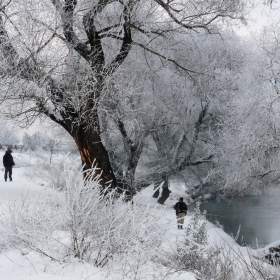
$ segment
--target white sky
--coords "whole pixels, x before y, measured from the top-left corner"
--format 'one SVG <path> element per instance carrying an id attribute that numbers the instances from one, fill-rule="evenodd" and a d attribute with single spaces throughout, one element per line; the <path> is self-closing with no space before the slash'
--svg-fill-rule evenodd
<path id="1" fill-rule="evenodd" d="M 240 26 L 237 30 L 237 33 L 241 35 L 241 36 L 245 36 L 251 33 L 253 33 L 260 32 L 264 26 L 268 26 L 276 22 L 280 23 L 280 0 L 277 1 L 276 0 L 272 6 L 270 6 L 261 4 L 254 8 L 247 20 L 247 25 Z"/>

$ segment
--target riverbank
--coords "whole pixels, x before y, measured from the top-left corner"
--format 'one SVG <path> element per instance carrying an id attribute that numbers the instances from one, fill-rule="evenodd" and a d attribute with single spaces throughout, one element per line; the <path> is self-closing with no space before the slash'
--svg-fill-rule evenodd
<path id="1" fill-rule="evenodd" d="M 206 202 L 202 202 L 201 207 L 202 211 L 207 211 L 207 219 L 218 226 L 222 226 L 225 232 L 235 237 L 239 245 L 244 246 L 249 246 L 255 249 L 266 246 L 271 243 L 279 239 L 280 234 L 280 230 L 279 226 L 280 222 L 280 209 L 278 196 L 271 194 L 270 195 L 260 196 L 248 196 L 241 199 L 231 199 L 227 201 L 221 201 L 217 202 L 213 200 L 210 200 Z"/>

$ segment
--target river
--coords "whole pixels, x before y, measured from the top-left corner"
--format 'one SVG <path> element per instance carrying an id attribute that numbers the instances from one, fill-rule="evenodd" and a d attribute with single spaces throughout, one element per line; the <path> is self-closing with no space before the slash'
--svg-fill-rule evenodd
<path id="1" fill-rule="evenodd" d="M 266 195 L 264 196 L 250 196 L 245 198 L 219 202 L 212 200 L 202 203 L 200 207 L 201 211 L 206 210 L 208 215 L 206 216 L 210 221 L 215 223 L 217 221 L 222 225 L 225 232 L 234 236 L 236 236 L 240 225 L 240 232 L 237 241 L 240 245 L 248 245 L 253 248 L 265 246 L 275 241 L 280 239 L 280 203 L 278 195 Z M 191 206 L 190 210 L 194 208 Z"/>

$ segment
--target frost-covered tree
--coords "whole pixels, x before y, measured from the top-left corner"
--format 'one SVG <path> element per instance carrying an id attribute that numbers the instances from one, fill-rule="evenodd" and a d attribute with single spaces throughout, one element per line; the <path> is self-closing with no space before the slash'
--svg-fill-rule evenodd
<path id="1" fill-rule="evenodd" d="M 41 148 L 42 148 L 43 137 L 42 137 L 41 133 L 37 132 L 32 135 L 27 134 L 29 133 L 24 133 L 23 137 L 22 138 L 22 142 L 25 149 L 28 150 L 35 151 Z"/>
<path id="2" fill-rule="evenodd" d="M 279 28 L 271 26 L 269 28 L 265 28 L 262 33 L 258 34 L 255 42 L 251 42 L 243 47 L 243 52 L 240 51 L 240 58 L 242 58 L 242 66 L 235 77 L 235 85 L 238 90 L 231 99 L 229 98 L 224 108 L 227 112 L 224 116 L 217 121 L 218 128 L 213 136 L 216 140 L 213 146 L 214 162 L 215 166 L 210 177 L 217 185 L 216 189 L 220 195 L 231 195 L 236 196 L 243 195 L 249 192 L 258 191 L 272 184 L 278 183 L 280 177 L 279 162 L 280 151 L 279 146 L 280 133 L 279 128 L 280 121 L 279 108 L 280 104 L 279 99 L 280 81 L 279 76 L 280 70 L 279 65 L 280 61 L 279 34 Z"/>
<path id="3" fill-rule="evenodd" d="M 219 27 L 224 25 L 227 19 L 243 18 L 244 2 L 240 0 L 211 1 L 191 1 L 179 0 L 166 2 L 161 0 L 115 1 L 101 0 L 97 1 L 75 0 L 18 0 L 2 0 L 0 8 L 0 40 L 1 62 L 0 68 L 1 78 L 1 98 L 4 102 L 6 111 L 19 119 L 23 118 L 28 122 L 40 114 L 44 114 L 67 130 L 76 142 L 85 169 L 89 169 L 95 159 L 99 169 L 95 171 L 101 174 L 101 181 L 103 185 L 110 183 L 112 188 L 117 186 L 116 179 L 109 160 L 108 153 L 102 142 L 100 127 L 100 100 L 107 94 L 114 94 L 108 91 L 107 83 L 114 75 L 121 74 L 123 62 L 128 59 L 133 63 L 139 50 L 149 53 L 166 63 L 187 73 L 193 73 L 188 68 L 188 56 L 180 61 L 176 49 L 176 33 L 187 37 L 194 31 L 205 30 L 209 32 L 217 32 Z"/>
<path id="4" fill-rule="evenodd" d="M 19 141 L 19 139 L 14 130 L 12 125 L 4 121 L 0 121 L 0 127 L 1 131 L 0 136 L 0 144 L 3 145 L 14 145 L 18 143 Z"/>
<path id="5" fill-rule="evenodd" d="M 33 151 L 42 150 L 48 151 L 52 153 L 53 153 L 54 150 L 58 150 L 59 148 L 59 141 L 56 140 L 52 138 L 47 135 L 37 131 L 34 134 L 30 135 L 27 133 L 24 134 L 22 138 L 22 142 L 24 146 L 25 150 L 29 150 Z"/>
<path id="6" fill-rule="evenodd" d="M 181 71 L 177 68 L 167 67 L 161 60 L 144 53 L 138 53 L 138 59 L 142 61 L 137 69 L 128 63 L 124 62 L 125 68 L 123 77 L 118 77 L 119 86 L 116 82 L 111 91 L 115 90 L 113 97 L 106 101 L 106 110 L 107 114 L 104 137 L 117 176 L 122 180 L 126 179 L 130 183 L 136 179 L 138 185 L 154 182 L 161 183 L 163 177 L 176 174 L 187 168 L 196 168 L 202 185 L 203 180 L 207 175 L 207 166 L 211 165 L 213 154 L 208 147 L 212 139 L 210 134 L 215 127 L 216 120 L 228 114 L 226 106 L 238 91 L 235 81 L 238 77 L 242 63 L 241 56 L 243 45 L 236 35 L 223 33 L 222 36 L 199 34 L 195 37 L 189 38 L 187 47 L 182 40 L 178 40 L 177 49 L 181 56 L 177 58 L 182 61 L 190 54 L 189 65 L 198 73 L 204 73 L 189 78 L 187 73 Z M 130 75 L 134 78 L 126 82 L 125 77 Z M 118 88 L 122 85 L 127 87 Z M 152 64 L 147 63 L 151 60 Z"/>

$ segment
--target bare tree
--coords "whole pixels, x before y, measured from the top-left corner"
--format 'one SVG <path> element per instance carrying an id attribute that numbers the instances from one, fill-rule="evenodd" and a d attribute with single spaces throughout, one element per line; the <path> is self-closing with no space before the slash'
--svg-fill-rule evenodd
<path id="1" fill-rule="evenodd" d="M 132 46 L 139 47 L 191 75 L 192 71 L 188 69 L 186 61 L 180 62 L 169 54 L 172 37 L 168 35 L 179 33 L 185 34 L 202 29 L 209 32 L 216 31 L 218 26 L 226 19 L 241 18 L 244 6 L 242 0 L 208 1 L 170 1 L 152 0 L 148 1 L 134 0 L 123 1 L 101 0 L 95 2 L 83 0 L 53 0 L 49 1 L 29 0 L 2 0 L 0 8 L 0 47 L 2 58 L 0 68 L 2 89 L 1 96 L 7 112 L 18 118 L 24 117 L 27 123 L 34 117 L 43 114 L 66 129 L 75 141 L 80 153 L 84 169 L 89 169 L 95 160 L 99 169 L 95 171 L 101 175 L 102 185 L 111 184 L 112 189 L 117 186 L 116 178 L 112 169 L 107 151 L 102 143 L 100 135 L 99 104 L 106 88 L 106 80 L 117 72 L 132 50 Z"/>

